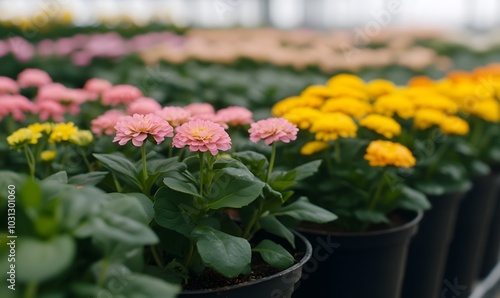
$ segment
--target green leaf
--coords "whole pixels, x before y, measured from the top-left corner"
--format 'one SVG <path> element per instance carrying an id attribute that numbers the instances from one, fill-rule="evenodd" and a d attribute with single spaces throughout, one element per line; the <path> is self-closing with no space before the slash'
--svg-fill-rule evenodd
<path id="1" fill-rule="evenodd" d="M 76 175 L 69 178 L 68 182 L 69 184 L 78 185 L 87 185 L 92 186 L 96 185 L 102 181 L 106 176 L 109 172 L 101 171 L 97 171 L 95 172 L 91 172 L 83 174 Z"/>
<path id="2" fill-rule="evenodd" d="M 132 218 L 145 224 L 149 224 L 152 220 L 154 216 L 154 212 L 153 203 L 147 196 L 141 193 L 129 193 L 125 194 L 119 193 L 111 193 L 106 195 L 112 199 L 104 205 L 103 208 L 128 217 Z"/>
<path id="3" fill-rule="evenodd" d="M 487 164 L 479 160 L 473 160 L 470 165 L 471 176 L 474 177 L 480 176 L 484 176 L 489 174 L 491 169 L 490 168 Z"/>
<path id="4" fill-rule="evenodd" d="M 132 162 L 131 162 L 126 158 L 120 155 L 116 154 L 93 154 L 95 158 L 101 162 L 104 166 L 128 183 L 131 183 L 140 188 L 142 187 L 141 183 L 137 177 L 139 175 L 137 169 Z"/>
<path id="5" fill-rule="evenodd" d="M 225 168 L 220 170 L 214 170 L 214 180 L 212 184 L 211 190 L 207 197 L 208 202 L 205 206 L 210 209 L 218 209 L 227 207 L 232 208 L 239 208 L 247 205 L 254 201 L 259 195 L 264 185 L 264 183 L 258 180 L 247 170 L 231 168 Z"/>
<path id="6" fill-rule="evenodd" d="M 67 269 L 72 265 L 76 250 L 76 245 L 74 241 L 70 236 L 61 235 L 46 241 L 40 240 L 26 236 L 17 239 L 17 250 L 16 263 L 17 281 L 22 283 L 35 282 L 43 282 L 62 274 Z"/>
<path id="7" fill-rule="evenodd" d="M 272 234 L 276 235 L 285 239 L 290 243 L 293 248 L 295 248 L 295 237 L 293 233 L 274 216 L 265 216 L 260 218 L 259 222 L 263 230 L 264 230 Z"/>
<path id="8" fill-rule="evenodd" d="M 354 213 L 357 219 L 363 222 L 368 223 L 374 224 L 379 223 L 388 223 L 389 221 L 385 214 L 379 211 L 373 210 L 356 210 Z"/>
<path id="9" fill-rule="evenodd" d="M 214 269 L 225 276 L 230 278 L 235 277 L 242 273 L 251 261 L 251 247 L 249 243 L 246 239 L 232 236 L 214 229 L 208 226 L 201 226 L 194 229 L 191 235 L 196 242 L 197 249 L 204 264 Z"/>
<path id="10" fill-rule="evenodd" d="M 427 210 L 431 208 L 431 205 L 427 198 L 423 193 L 409 187 L 405 186 L 401 188 L 402 194 L 400 201 L 400 206 L 405 209 L 419 211 L 423 210 Z"/>
<path id="11" fill-rule="evenodd" d="M 123 293 L 126 298 L 137 298 L 141 297 L 156 298 L 175 298 L 180 291 L 180 286 L 171 284 L 164 281 L 158 278 L 153 277 L 145 274 L 133 273 L 130 278 L 130 282 L 126 284 Z"/>
<path id="12" fill-rule="evenodd" d="M 299 166 L 293 170 L 297 172 L 295 179 L 297 181 L 305 179 L 315 174 L 318 170 L 322 162 L 322 160 L 318 160 L 310 162 L 309 162 Z"/>
<path id="13" fill-rule="evenodd" d="M 271 215 L 278 216 L 289 216 L 302 221 L 306 221 L 318 223 L 324 223 L 332 221 L 338 218 L 336 215 L 322 208 L 310 203 L 308 199 L 304 197 L 300 197 L 298 200 L 286 206 L 271 212 Z"/>
<path id="14" fill-rule="evenodd" d="M 170 172 L 168 176 L 164 178 L 163 182 L 166 186 L 175 191 L 187 194 L 201 198 L 201 196 L 198 190 L 197 185 L 186 176 L 181 173 L 177 172 Z"/>
<path id="15" fill-rule="evenodd" d="M 67 172 L 65 171 L 61 171 L 45 178 L 43 181 L 55 181 L 63 184 L 67 184 L 68 183 L 68 179 Z"/>
<path id="16" fill-rule="evenodd" d="M 234 158 L 242 162 L 255 176 L 263 178 L 268 167 L 268 161 L 266 157 L 262 154 L 251 151 L 245 151 L 241 152 L 233 153 Z"/>
<path id="17" fill-rule="evenodd" d="M 294 259 L 292 255 L 285 249 L 281 246 L 269 240 L 263 240 L 255 247 L 252 250 L 259 253 L 266 263 L 278 269 L 283 270 L 290 267 L 294 264 Z"/>
<path id="18" fill-rule="evenodd" d="M 199 214 L 200 210 L 200 206 L 194 205 L 195 201 L 190 195 L 176 192 L 167 187 L 162 187 L 156 192 L 154 202 L 155 218 L 156 222 L 161 226 L 175 231 L 184 235 L 189 236 L 194 228 L 194 222 L 193 218 Z"/>
<path id="19" fill-rule="evenodd" d="M 28 213 L 31 213 L 40 208 L 43 200 L 41 187 L 39 183 L 37 183 L 31 179 L 27 179 L 25 183 L 18 189 L 18 195 L 20 202 L 25 209 L 33 209 Z"/>

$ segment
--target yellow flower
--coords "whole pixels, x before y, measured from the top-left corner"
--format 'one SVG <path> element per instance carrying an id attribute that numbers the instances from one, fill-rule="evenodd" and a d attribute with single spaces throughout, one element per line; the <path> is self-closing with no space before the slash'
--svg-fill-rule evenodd
<path id="1" fill-rule="evenodd" d="M 423 110 L 419 110 L 415 113 L 414 120 L 414 125 L 419 129 L 426 129 L 431 127 L 435 125 L 439 125 L 447 118 L 446 114 L 441 111 L 437 110 L 429 109 L 421 109 Z"/>
<path id="2" fill-rule="evenodd" d="M 69 141 L 71 143 L 82 147 L 86 146 L 92 142 L 93 141 L 93 137 L 92 133 L 88 130 L 77 130 L 75 133 L 70 136 Z"/>
<path id="3" fill-rule="evenodd" d="M 383 135 L 387 138 L 391 138 L 397 136 L 401 134 L 401 125 L 396 121 L 392 118 L 385 116 L 372 114 L 362 119 L 359 124 L 362 126 L 374 131 L 379 134 Z"/>
<path id="4" fill-rule="evenodd" d="M 323 113 L 313 108 L 307 107 L 300 107 L 291 110 L 282 116 L 284 118 L 296 125 L 302 130 L 304 129 L 308 129 L 313 121 Z"/>
<path id="5" fill-rule="evenodd" d="M 415 106 L 412 101 L 405 96 L 401 94 L 387 94 L 379 97 L 376 101 L 373 106 L 375 112 L 384 115 L 391 117 L 395 114 L 404 119 L 410 118 L 414 115 L 415 111 Z"/>
<path id="6" fill-rule="evenodd" d="M 27 127 L 29 129 L 34 133 L 41 133 L 43 132 L 47 134 L 48 135 L 51 133 L 52 129 L 52 124 L 50 123 L 42 123 L 42 124 L 37 122 L 32 124 Z"/>
<path id="7" fill-rule="evenodd" d="M 425 94 L 416 97 L 413 101 L 417 109 L 432 109 L 441 111 L 449 114 L 453 114 L 457 113 L 458 109 L 458 105 L 452 100 L 447 97 L 434 93 Z"/>
<path id="8" fill-rule="evenodd" d="M 491 122 L 500 122 L 500 107 L 499 102 L 493 99 L 487 100 L 479 100 L 474 102 L 470 108 L 469 112 L 474 115 L 481 118 L 486 121 Z"/>
<path id="9" fill-rule="evenodd" d="M 367 88 L 368 93 L 371 99 L 372 98 L 373 99 L 378 97 L 382 95 L 388 94 L 392 92 L 396 89 L 396 86 L 390 81 L 381 79 L 377 79 L 372 81 L 368 83 Z"/>
<path id="10" fill-rule="evenodd" d="M 336 85 L 332 86 L 329 86 L 330 92 L 330 96 L 331 98 L 342 97 L 352 97 L 363 100 L 369 100 L 370 98 L 368 94 L 365 89 L 366 88 L 356 88 L 351 86 L 347 86 Z"/>
<path id="11" fill-rule="evenodd" d="M 309 86 L 301 92 L 300 96 L 302 97 L 311 96 L 325 98 L 331 97 L 331 90 L 325 86 L 321 85 L 311 85 L 313 86 Z"/>
<path id="12" fill-rule="evenodd" d="M 339 98 L 332 98 L 326 101 L 324 105 L 320 108 L 322 112 L 340 112 L 356 118 L 358 119 L 372 112 L 372 107 L 369 103 L 350 97 L 341 97 Z"/>
<path id="13" fill-rule="evenodd" d="M 392 166 L 408 168 L 414 166 L 416 162 L 415 158 L 409 149 L 401 144 L 388 141 L 377 140 L 371 142 L 367 148 L 365 153 L 364 159 L 369 161 L 370 167 L 379 166 L 383 167 L 388 166 Z"/>
<path id="14" fill-rule="evenodd" d="M 328 141 L 332 140 L 336 140 L 340 137 L 348 138 L 349 137 L 356 137 L 357 127 L 352 118 L 347 115 L 340 113 L 327 113 L 322 115 L 317 119 L 313 123 L 310 129 L 311 132 L 317 134 L 315 136 L 316 140 Z"/>
<path id="15" fill-rule="evenodd" d="M 469 125 L 466 121 L 461 118 L 454 116 L 449 116 L 444 119 L 440 124 L 440 129 L 444 134 L 459 135 L 463 135 L 468 134 L 469 130 Z"/>
<path id="16" fill-rule="evenodd" d="M 365 89 L 366 87 L 364 81 L 360 78 L 354 75 L 350 74 L 341 74 L 334 76 L 328 80 L 327 85 L 328 87 L 337 86 L 347 86 L 355 88 Z"/>
<path id="17" fill-rule="evenodd" d="M 275 104 L 272 109 L 272 112 L 274 116 L 280 117 L 295 108 L 302 107 L 314 107 L 312 108 L 318 107 L 322 105 L 324 101 L 322 98 L 313 96 L 297 97 L 290 97 L 283 100 Z"/>
<path id="18" fill-rule="evenodd" d="M 14 148 L 19 148 L 27 144 L 36 144 L 38 143 L 38 139 L 42 136 L 41 133 L 35 133 L 29 129 L 27 128 L 20 128 L 7 137 L 7 141 L 10 146 Z"/>
<path id="19" fill-rule="evenodd" d="M 329 146 L 327 142 L 319 141 L 313 141 L 306 143 L 301 149 L 300 151 L 302 155 L 311 155 L 324 150 Z"/>
<path id="20" fill-rule="evenodd" d="M 54 150 L 44 150 L 46 151 L 42 151 L 40 156 L 41 160 L 45 162 L 49 162 L 55 159 L 56 155 L 56 151 Z"/>
<path id="21" fill-rule="evenodd" d="M 72 136 L 76 133 L 78 129 L 74 124 L 73 122 L 70 122 L 66 123 L 60 123 L 54 124 L 54 126 L 52 131 L 49 137 L 49 142 L 53 143 L 56 142 L 60 142 L 69 141 Z"/>

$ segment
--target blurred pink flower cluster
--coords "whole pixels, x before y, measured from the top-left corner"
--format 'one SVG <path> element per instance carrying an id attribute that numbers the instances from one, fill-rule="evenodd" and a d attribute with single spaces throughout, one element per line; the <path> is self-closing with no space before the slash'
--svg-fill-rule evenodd
<path id="1" fill-rule="evenodd" d="M 56 56 L 70 57 L 75 65 L 82 66 L 88 65 L 95 58 L 115 58 L 134 53 L 161 44 L 169 46 L 175 46 L 182 43 L 185 38 L 171 32 L 154 32 L 137 35 L 129 39 L 127 39 L 114 32 L 102 34 L 78 34 L 71 37 L 67 37 L 54 40 L 48 39 L 44 39 L 36 44 L 32 44 L 23 38 L 18 36 L 0 40 L 0 58 L 11 53 L 21 62 L 26 62 L 37 56 L 45 57 Z"/>

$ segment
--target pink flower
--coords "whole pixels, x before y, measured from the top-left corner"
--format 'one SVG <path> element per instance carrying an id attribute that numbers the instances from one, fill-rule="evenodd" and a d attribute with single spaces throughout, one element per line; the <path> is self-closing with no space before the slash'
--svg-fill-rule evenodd
<path id="1" fill-rule="evenodd" d="M 142 92 L 137 88 L 133 86 L 129 85 L 117 85 L 105 91 L 102 96 L 102 101 L 103 105 L 107 105 L 116 106 L 122 104 L 128 105 L 135 100 L 143 96 Z"/>
<path id="2" fill-rule="evenodd" d="M 126 116 L 119 120 L 115 127 L 117 134 L 113 141 L 113 142 L 117 142 L 121 145 L 125 145 L 130 140 L 132 140 L 133 145 L 138 147 L 142 146 L 145 140 L 150 136 L 159 144 L 167 137 L 173 137 L 173 128 L 167 121 L 153 114 L 142 115 L 138 114 L 134 114 L 133 116 Z"/>
<path id="3" fill-rule="evenodd" d="M 215 109 L 214 108 L 211 104 L 205 103 L 192 103 L 185 107 L 185 109 L 189 111 L 193 116 L 203 114 L 213 114 L 215 113 Z"/>
<path id="4" fill-rule="evenodd" d="M 176 134 L 173 140 L 173 146 L 177 148 L 182 148 L 186 146 L 189 146 L 191 152 L 199 151 L 204 152 L 209 151 L 213 155 L 217 155 L 219 150 L 225 151 L 231 149 L 231 139 L 223 127 L 216 123 L 205 120 L 198 119 L 196 120 L 192 120 L 179 126 L 176 130 Z"/>
<path id="5" fill-rule="evenodd" d="M 90 96 L 90 100 L 95 100 L 100 96 L 107 90 L 108 90 L 112 88 L 112 84 L 108 81 L 103 79 L 93 78 L 87 81 L 84 86 L 84 90 L 88 92 Z"/>
<path id="6" fill-rule="evenodd" d="M 81 89 L 73 89 L 67 88 L 61 84 L 57 83 L 51 83 L 40 88 L 36 97 L 36 102 L 52 101 L 58 103 L 65 108 L 66 111 L 74 115 L 78 114 L 81 111 L 79 106 L 83 103 L 89 98 L 89 94 L 85 90 Z"/>
<path id="7" fill-rule="evenodd" d="M 14 37 L 8 38 L 8 43 L 10 44 L 11 52 L 15 57 L 17 59 L 22 62 L 26 62 L 30 60 L 34 55 L 35 50 L 33 45 L 22 37 L 16 37 L 18 36 Z"/>
<path id="8" fill-rule="evenodd" d="M 220 120 L 227 124 L 231 126 L 245 125 L 253 122 L 253 115 L 251 111 L 246 108 L 237 106 L 232 106 L 227 108 L 219 110 L 216 115 Z"/>
<path id="9" fill-rule="evenodd" d="M 39 87 L 52 83 L 52 80 L 48 74 L 48 73 L 42 70 L 38 69 L 26 69 L 20 73 L 19 74 L 17 78 L 18 83 L 21 88 L 34 87 Z"/>
<path id="10" fill-rule="evenodd" d="M 29 100 L 25 97 L 21 95 L 0 95 L 0 119 L 7 115 L 11 114 L 14 119 L 18 121 L 24 121 L 26 112 L 32 113 L 36 112 L 36 106 Z"/>
<path id="11" fill-rule="evenodd" d="M 176 127 L 182 124 L 191 120 L 191 113 L 187 110 L 185 108 L 179 107 L 175 107 L 171 106 L 173 107 L 166 107 L 155 113 L 159 116 L 165 120 L 168 121 L 171 126 Z"/>
<path id="12" fill-rule="evenodd" d="M 196 120 L 197 119 L 210 121 L 216 123 L 220 125 L 225 129 L 227 129 L 229 126 L 223 121 L 221 117 L 214 113 L 206 113 L 202 114 L 193 115 L 192 120 Z"/>
<path id="13" fill-rule="evenodd" d="M 41 121 L 47 121 L 48 119 L 52 119 L 53 121 L 60 122 L 64 121 L 65 108 L 59 103 L 55 101 L 42 101 L 37 103 L 38 115 L 38 116 Z"/>
<path id="14" fill-rule="evenodd" d="M 115 126 L 123 117 L 127 116 L 123 111 L 117 110 L 109 110 L 103 114 L 95 119 L 91 121 L 91 129 L 93 133 L 100 137 L 103 133 L 106 135 L 112 135 L 116 133 Z"/>
<path id="15" fill-rule="evenodd" d="M 130 104 L 127 108 L 127 114 L 131 115 L 136 114 L 141 114 L 145 115 L 146 114 L 155 113 L 162 109 L 161 105 L 154 99 L 153 98 L 141 97 Z"/>
<path id="16" fill-rule="evenodd" d="M 251 124 L 251 128 L 249 130 L 250 136 L 250 140 L 255 143 L 261 140 L 264 140 L 265 144 L 269 145 L 275 142 L 280 141 L 287 143 L 296 139 L 298 130 L 297 126 L 291 123 L 283 118 L 269 118 Z"/>
<path id="17" fill-rule="evenodd" d="M 2 76 L 0 76 L 0 95 L 7 94 L 18 94 L 19 92 L 19 87 L 17 83 L 15 81 L 8 77 Z"/>

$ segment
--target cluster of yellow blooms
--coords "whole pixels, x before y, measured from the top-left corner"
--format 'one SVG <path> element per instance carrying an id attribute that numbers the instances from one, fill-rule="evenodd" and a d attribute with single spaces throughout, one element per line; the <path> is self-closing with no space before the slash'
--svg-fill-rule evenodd
<path id="1" fill-rule="evenodd" d="M 75 126 L 73 122 L 66 123 L 35 123 L 23 128 L 17 130 L 7 137 L 7 142 L 11 148 L 21 149 L 23 147 L 27 145 L 36 145 L 42 137 L 46 136 L 49 143 L 63 143 L 72 144 L 83 147 L 89 145 L 93 140 L 93 134 L 88 130 L 81 130 Z M 40 157 L 42 161 L 50 161 L 55 159 L 56 153 L 54 150 L 46 150 L 41 152 Z"/>
<path id="2" fill-rule="evenodd" d="M 389 139 L 399 136 L 402 130 L 400 123 L 411 121 L 415 130 L 423 130 L 436 127 L 445 135 L 465 135 L 469 133 L 469 123 L 458 115 L 472 115 L 485 121 L 495 123 L 500 121 L 500 64 L 476 69 L 472 72 L 451 72 L 442 80 L 434 81 L 426 77 L 415 77 L 405 86 L 397 86 L 386 80 L 376 80 L 366 83 L 355 75 L 345 74 L 334 76 L 324 85 L 316 85 L 308 87 L 298 96 L 287 98 L 277 103 L 272 110 L 275 116 L 283 117 L 295 124 L 302 130 L 306 130 L 314 135 L 315 140 L 305 144 L 301 150 L 302 155 L 311 155 L 329 148 L 329 142 L 342 138 L 356 138 L 360 126 Z M 407 167 L 414 165 L 415 160 L 408 149 L 399 144 L 386 141 L 376 141 L 371 143 L 365 157 L 373 167 L 390 165 Z"/>

